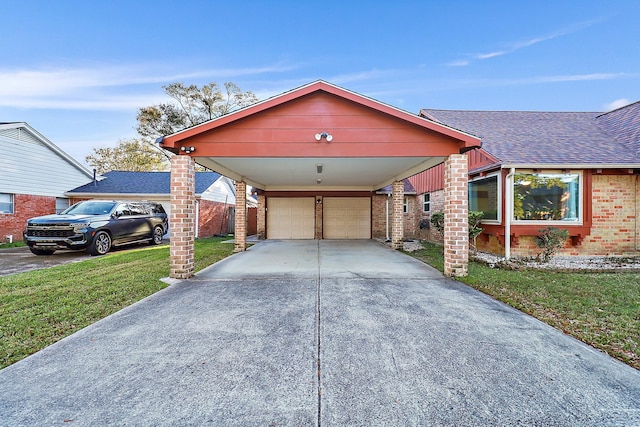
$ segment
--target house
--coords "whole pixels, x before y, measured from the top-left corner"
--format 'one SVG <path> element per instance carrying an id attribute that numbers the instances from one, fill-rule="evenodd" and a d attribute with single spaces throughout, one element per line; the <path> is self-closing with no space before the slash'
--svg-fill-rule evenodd
<path id="1" fill-rule="evenodd" d="M 161 203 L 170 217 L 171 213 L 170 190 L 170 172 L 149 172 L 111 171 L 102 175 L 100 179 L 73 189 L 64 193 L 74 202 L 90 199 L 104 199 L 146 200 Z M 235 187 L 233 182 L 228 178 L 214 172 L 195 172 L 195 193 L 196 207 L 195 211 L 196 231 L 195 237 L 208 237 L 216 235 L 225 235 L 233 230 L 233 224 L 235 200 Z"/>
<path id="2" fill-rule="evenodd" d="M 468 153 L 469 185 L 469 209 L 484 212 L 483 232 L 476 241 L 479 249 L 508 256 L 530 256 L 537 253 L 535 239 L 543 228 L 552 227 L 567 230 L 570 237 L 561 253 L 567 255 L 637 255 L 640 248 L 640 101 L 606 113 L 586 112 L 463 111 L 422 109 L 420 115 L 430 121 L 466 131 L 482 139 L 482 149 Z M 442 210 L 443 193 L 442 164 L 409 178 L 423 206 L 417 214 L 427 219 L 433 211 Z"/>
<path id="3" fill-rule="evenodd" d="M 257 221 L 258 235 L 271 239 L 370 239 L 383 232 L 377 224 L 384 223 L 389 212 L 391 246 L 401 248 L 404 235 L 404 179 L 444 161 L 445 191 L 444 205 L 448 212 L 445 228 L 445 275 L 465 275 L 467 266 L 467 234 L 466 211 L 467 165 L 465 153 L 480 147 L 481 143 L 478 137 L 444 124 L 396 108 L 324 81 L 316 81 L 188 129 L 158 139 L 159 146 L 173 152 L 171 171 L 172 211 L 190 209 L 196 203 L 192 196 L 194 163 L 200 164 L 236 181 L 235 250 L 246 250 L 246 231 L 245 188 L 250 185 L 255 188 L 258 196 Z M 183 231 L 172 237 L 170 277 L 185 278 L 193 274 L 193 241 L 188 237 L 195 226 L 193 218 L 172 216 L 171 221 Z M 391 185 L 391 197 L 376 192 Z"/>
<path id="4" fill-rule="evenodd" d="M 22 122 L 0 123 L 0 187 L 0 242 L 20 240 L 27 219 L 36 216 L 56 213 L 68 207 L 70 201 L 64 192 L 70 189 L 92 181 L 93 176 L 91 172 L 26 123 Z"/>

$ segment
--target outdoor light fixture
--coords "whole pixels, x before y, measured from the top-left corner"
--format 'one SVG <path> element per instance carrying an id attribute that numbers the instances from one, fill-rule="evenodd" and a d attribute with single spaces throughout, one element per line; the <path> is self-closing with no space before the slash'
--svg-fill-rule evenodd
<path id="1" fill-rule="evenodd" d="M 317 170 L 317 173 L 320 174 L 322 173 L 323 169 L 323 165 L 322 163 L 318 163 L 316 166 Z"/>
<path id="2" fill-rule="evenodd" d="M 182 146 L 181 149 L 184 153 L 189 154 L 195 151 L 195 147 L 193 146 Z"/>
<path id="3" fill-rule="evenodd" d="M 317 180 L 317 184 L 321 184 L 322 180 L 323 179 L 318 178 Z"/>
<path id="4" fill-rule="evenodd" d="M 331 142 L 333 138 L 334 137 L 330 134 L 326 132 L 322 132 L 315 135 L 315 137 L 316 141 L 320 141 L 322 138 L 326 139 L 327 142 Z"/>

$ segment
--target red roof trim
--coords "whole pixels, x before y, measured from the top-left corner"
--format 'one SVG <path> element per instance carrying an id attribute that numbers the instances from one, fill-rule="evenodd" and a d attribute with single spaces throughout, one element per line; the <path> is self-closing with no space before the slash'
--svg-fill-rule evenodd
<path id="1" fill-rule="evenodd" d="M 323 91 L 372 109 L 414 124 L 439 133 L 460 141 L 464 143 L 464 148 L 469 149 L 478 148 L 482 145 L 480 139 L 474 136 L 427 119 L 407 112 L 323 81 L 317 81 L 260 102 L 242 109 L 201 124 L 162 138 L 161 143 L 165 148 L 172 148 L 181 141 L 199 134 L 233 122 L 318 91 Z"/>

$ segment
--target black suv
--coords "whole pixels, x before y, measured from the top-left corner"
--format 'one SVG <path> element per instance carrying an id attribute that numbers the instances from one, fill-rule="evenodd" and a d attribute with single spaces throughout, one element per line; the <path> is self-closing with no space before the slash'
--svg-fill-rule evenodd
<path id="1" fill-rule="evenodd" d="M 146 242 L 155 245 L 160 244 L 168 228 L 167 214 L 161 205 L 157 203 L 130 201 L 111 201 L 91 200 L 77 203 L 60 213 L 28 219 L 22 238 L 35 255 L 51 255 L 58 249 L 86 249 L 90 255 L 104 255 L 114 246 L 133 243 Z"/>

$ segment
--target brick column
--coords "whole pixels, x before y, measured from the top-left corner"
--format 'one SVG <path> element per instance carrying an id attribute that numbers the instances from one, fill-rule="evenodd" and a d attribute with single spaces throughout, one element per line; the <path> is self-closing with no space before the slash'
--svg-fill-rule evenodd
<path id="1" fill-rule="evenodd" d="M 404 199 L 404 183 L 401 181 L 394 181 L 392 185 L 392 198 L 391 221 L 391 247 L 394 249 L 402 249 L 403 245 L 404 229 L 404 215 L 403 211 Z"/>
<path id="2" fill-rule="evenodd" d="M 190 156 L 178 155 L 171 158 L 171 181 L 170 198 L 171 202 L 170 221 L 170 278 L 185 279 L 193 276 L 194 268 L 194 247 L 196 216 L 195 207 L 195 179 L 194 162 Z"/>
<path id="3" fill-rule="evenodd" d="M 459 277 L 466 276 L 468 272 L 468 251 L 469 247 L 468 228 L 468 164 L 466 154 L 451 154 L 444 163 L 445 182 L 444 229 L 444 274 L 451 277 L 455 276 Z"/>
<path id="4" fill-rule="evenodd" d="M 247 223 L 246 189 L 246 183 L 242 182 L 235 182 L 235 188 L 236 192 L 235 196 L 236 200 L 235 209 L 235 224 L 234 237 L 235 241 L 234 252 L 246 251 Z"/>
<path id="5" fill-rule="evenodd" d="M 257 212 L 257 233 L 258 239 L 266 239 L 266 198 L 263 193 L 259 193 L 257 197 L 258 201 Z"/>

